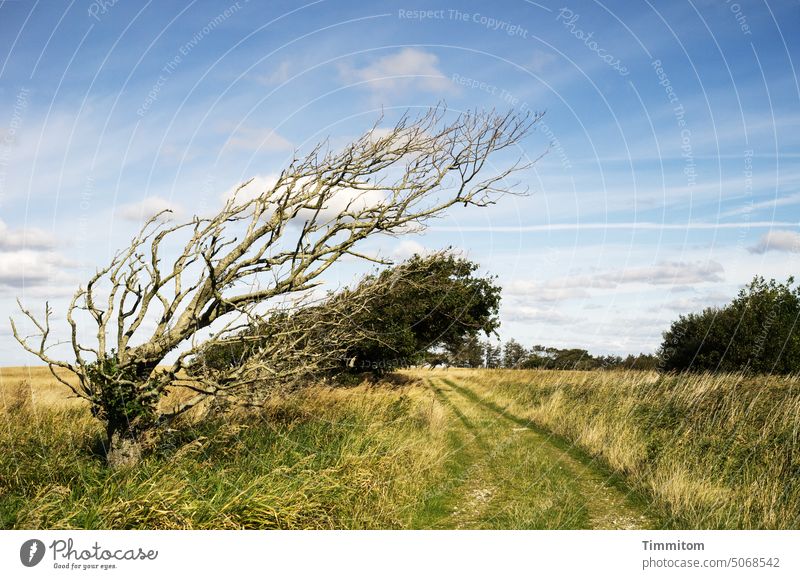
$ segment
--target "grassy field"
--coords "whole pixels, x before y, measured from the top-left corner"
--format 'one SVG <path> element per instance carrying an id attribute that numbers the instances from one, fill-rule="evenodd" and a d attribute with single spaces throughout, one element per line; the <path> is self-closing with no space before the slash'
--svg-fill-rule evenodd
<path id="1" fill-rule="evenodd" d="M 793 377 L 745 377 L 738 375 L 663 376 L 656 373 L 456 370 L 451 372 L 452 379 L 466 385 L 480 384 L 487 396 L 510 411 L 564 438 L 622 476 L 630 487 L 648 497 L 652 508 L 662 515 L 661 523 L 667 527 L 690 528 L 798 528 L 800 524 L 800 379 Z"/>
<path id="2" fill-rule="evenodd" d="M 0 528 L 467 528 L 797 528 L 800 509 L 800 458 L 796 453 L 800 423 L 800 393 L 797 378 L 743 379 L 735 376 L 661 377 L 652 373 L 461 370 L 407 372 L 405 384 L 362 385 L 345 389 L 312 388 L 273 400 L 260 412 L 184 423 L 166 433 L 153 454 L 134 470 L 108 470 L 102 462 L 102 429 L 82 403 L 71 398 L 41 369 L 2 368 L 0 378 Z"/>

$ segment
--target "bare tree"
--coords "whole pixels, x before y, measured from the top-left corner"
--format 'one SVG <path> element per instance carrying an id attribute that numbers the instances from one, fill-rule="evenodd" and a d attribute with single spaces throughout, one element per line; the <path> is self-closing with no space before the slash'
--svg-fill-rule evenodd
<path id="1" fill-rule="evenodd" d="M 192 376 L 192 360 L 205 340 L 221 340 L 267 312 L 275 312 L 279 299 L 303 294 L 320 284 L 320 276 L 345 255 L 371 259 L 358 251 L 359 242 L 377 234 L 398 235 L 417 229 L 455 204 L 486 206 L 517 186 L 507 184 L 511 174 L 532 164 L 521 159 L 501 171 L 484 171 L 493 154 L 518 144 L 541 116 L 485 112 L 463 113 L 447 124 L 442 106 L 417 117 L 404 116 L 390 131 L 382 132 L 377 126 L 338 152 L 330 152 L 324 142 L 305 156 L 296 156 L 271 187 L 252 199 L 244 195 L 248 182 L 240 186 L 217 214 L 174 225 L 163 212 L 147 222 L 133 241 L 74 294 L 66 313 L 74 361 L 51 358 L 51 308 L 47 304 L 42 318 L 19 306 L 36 328 L 34 336 L 22 336 L 12 319 L 12 328 L 18 343 L 48 365 L 56 378 L 91 403 L 94 413 L 107 424 L 111 462 L 115 448 L 134 448 L 139 435 L 163 417 L 175 416 L 206 397 L 220 395 L 227 380 L 247 380 L 247 376 Z M 168 386 L 181 382 L 195 390 L 195 397 L 169 410 L 160 405 Z M 301 315 L 283 345 L 314 332 Z M 275 357 L 263 356 L 258 365 L 261 373 L 280 373 Z M 92 335 L 90 345 L 83 344 L 79 325 L 88 320 Z M 78 382 L 64 378 L 58 369 L 73 373 Z M 178 255 L 167 266 L 165 255 Z M 167 357 L 176 356 L 165 368 Z"/>

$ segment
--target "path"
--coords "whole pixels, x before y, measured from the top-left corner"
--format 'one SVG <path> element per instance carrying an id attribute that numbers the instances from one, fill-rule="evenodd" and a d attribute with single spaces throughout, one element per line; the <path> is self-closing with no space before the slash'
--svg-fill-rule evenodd
<path id="1" fill-rule="evenodd" d="M 653 528 L 654 524 L 640 502 L 614 477 L 577 451 L 508 410 L 508 401 L 501 400 L 472 380 L 455 381 L 445 377 L 434 377 L 425 381 L 436 397 L 451 412 L 448 435 L 452 446 L 447 480 L 427 498 L 415 526 L 424 528 L 579 529 L 624 529 Z"/>

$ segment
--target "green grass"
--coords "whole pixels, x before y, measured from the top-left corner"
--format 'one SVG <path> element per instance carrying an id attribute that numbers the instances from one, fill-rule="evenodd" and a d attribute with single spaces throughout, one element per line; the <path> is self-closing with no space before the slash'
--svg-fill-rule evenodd
<path id="1" fill-rule="evenodd" d="M 622 477 L 629 487 L 648 499 L 664 526 L 672 528 L 711 528 L 730 529 L 753 528 L 783 529 L 800 527 L 800 380 L 796 377 L 746 377 L 735 375 L 663 375 L 641 372 L 480 371 L 451 371 L 447 376 L 461 384 L 479 384 L 496 398 L 504 400 L 509 410 L 568 441 Z"/>
<path id="2" fill-rule="evenodd" d="M 172 529 L 197 528 L 402 528 L 410 526 L 415 507 L 432 481 L 442 476 L 446 444 L 439 433 L 435 404 L 423 390 L 358 388 L 342 391 L 314 389 L 275 402 L 261 414 L 237 417 L 235 427 L 229 417 L 182 428 L 161 440 L 156 451 L 134 470 L 109 470 L 94 451 L 101 442 L 101 430 L 84 409 L 35 409 L 25 406 L 4 413 L 0 429 L 0 446 L 7 450 L 0 459 L 0 528 L 149 528 Z"/>
<path id="3" fill-rule="evenodd" d="M 0 528 L 233 529 L 575 528 L 795 528 L 800 524 L 800 383 L 797 378 L 745 378 L 730 375 L 660 376 L 654 373 L 481 370 L 420 371 L 406 373 L 417 382 L 336 389 L 314 387 L 272 400 L 260 411 L 205 418 L 192 417 L 161 436 L 152 452 L 137 468 L 113 470 L 103 465 L 103 430 L 84 404 L 64 401 L 64 393 L 39 371 L 0 369 Z"/>
<path id="4" fill-rule="evenodd" d="M 442 526 L 459 528 L 540 529 L 632 528 L 659 526 L 636 495 L 607 470 L 600 467 L 584 454 L 567 447 L 563 441 L 543 431 L 530 421 L 513 414 L 482 385 L 450 379 L 447 373 L 437 374 L 429 382 L 453 410 L 463 428 L 463 436 L 473 438 L 464 442 L 467 475 L 461 488 L 452 493 L 454 508 L 450 517 L 441 521 Z"/>

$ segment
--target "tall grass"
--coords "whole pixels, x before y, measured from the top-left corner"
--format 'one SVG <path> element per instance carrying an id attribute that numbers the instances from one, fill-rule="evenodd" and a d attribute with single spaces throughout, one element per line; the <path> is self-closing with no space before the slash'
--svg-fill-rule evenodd
<path id="1" fill-rule="evenodd" d="M 110 471 L 102 460 L 103 429 L 83 402 L 72 400 L 41 371 L 0 370 L 0 528 L 400 528 L 435 526 L 448 519 L 463 478 L 473 476 L 493 483 L 536 478 L 522 467 L 552 468 L 515 454 L 529 449 L 505 444 L 491 467 L 472 466 L 463 440 L 453 440 L 454 432 L 467 436 L 456 414 L 437 397 L 435 389 L 418 385 L 330 389 L 315 387 L 273 399 L 260 412 L 188 421 L 163 434 L 153 453 L 136 469 Z M 798 528 L 800 522 L 800 381 L 797 377 L 752 378 L 735 375 L 662 376 L 654 373 L 487 370 L 450 370 L 442 377 L 456 386 L 465 385 L 495 408 L 554 432 L 597 458 L 653 503 L 660 524 L 680 528 Z M 514 436 L 517 430 L 500 423 L 483 434 Z M 539 508 L 523 493 L 508 502 Z M 509 527 L 536 518 L 526 510 L 524 517 L 508 518 Z M 481 479 L 477 491 L 491 490 L 499 496 L 509 489 L 491 489 Z M 550 519 L 534 523 L 538 527 L 555 526 Z M 472 421 L 492 418 L 477 412 Z"/>
<path id="2" fill-rule="evenodd" d="M 585 372 L 494 370 L 460 370 L 449 373 L 457 379 L 472 381 L 509 403 L 509 410 L 566 438 L 622 474 L 632 487 L 649 495 L 672 527 L 703 528 L 798 528 L 800 524 L 800 380 L 796 377 L 747 377 L 733 374 L 668 376 L 645 372 Z"/>
<path id="3" fill-rule="evenodd" d="M 34 404 L 29 385 L 11 388 L 6 381 L 0 419 L 0 528 L 148 528 L 171 529 L 204 528 L 397 528 L 410 526 L 415 505 L 430 487 L 443 476 L 446 445 L 441 424 L 445 413 L 427 390 L 412 387 L 374 388 L 363 386 L 345 390 L 314 388 L 272 401 L 262 412 L 185 424 L 163 436 L 155 452 L 136 469 L 112 471 L 104 466 L 101 458 L 102 428 L 83 405 L 52 407 Z"/>

